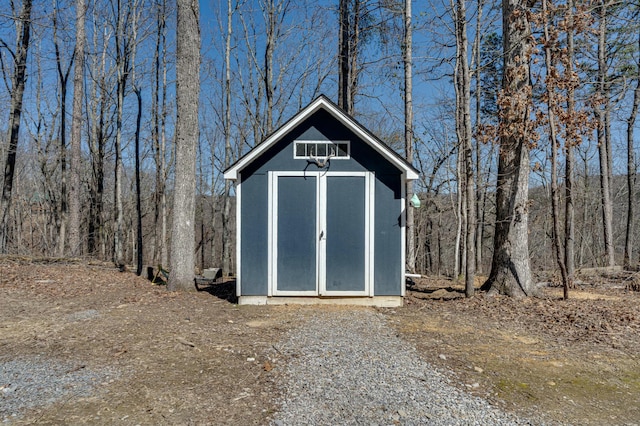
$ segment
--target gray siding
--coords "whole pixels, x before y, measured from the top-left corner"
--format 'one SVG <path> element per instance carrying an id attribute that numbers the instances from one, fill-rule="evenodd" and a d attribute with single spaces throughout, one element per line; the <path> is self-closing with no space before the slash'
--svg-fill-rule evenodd
<path id="1" fill-rule="evenodd" d="M 241 176 L 241 248 L 241 289 L 242 295 L 267 295 L 268 285 L 267 279 L 268 273 L 268 195 L 267 175 L 262 174 L 254 174 L 245 179 L 244 172 Z"/>
<path id="2" fill-rule="evenodd" d="M 402 283 L 402 266 L 401 262 L 402 250 L 401 238 L 403 229 L 401 225 L 401 177 L 398 173 L 394 175 L 376 175 L 375 192 L 375 230 L 374 243 L 375 247 L 374 262 L 374 283 L 375 295 L 400 295 Z"/>

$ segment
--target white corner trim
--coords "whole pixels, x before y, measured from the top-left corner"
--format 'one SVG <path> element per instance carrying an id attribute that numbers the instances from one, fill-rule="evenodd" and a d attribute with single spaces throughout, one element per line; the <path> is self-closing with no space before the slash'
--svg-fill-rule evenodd
<path id="1" fill-rule="evenodd" d="M 236 296 L 240 297 L 242 293 L 241 290 L 242 280 L 241 271 L 242 269 L 241 258 L 241 204 L 242 200 L 241 195 L 241 180 L 239 174 L 239 179 L 237 180 L 235 189 L 236 197 L 236 213 L 235 211 L 236 217 Z"/>
<path id="2" fill-rule="evenodd" d="M 406 262 L 406 236 L 407 228 L 406 224 L 407 214 L 407 207 L 406 192 L 407 180 L 404 172 L 401 178 L 401 270 L 400 268 L 401 274 L 400 278 L 401 288 L 401 296 L 405 298 L 406 292 L 406 279 L 405 274 L 407 265 Z"/>

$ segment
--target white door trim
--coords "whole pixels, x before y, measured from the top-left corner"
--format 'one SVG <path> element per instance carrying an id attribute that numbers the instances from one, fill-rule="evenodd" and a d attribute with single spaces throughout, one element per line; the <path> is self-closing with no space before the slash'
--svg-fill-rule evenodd
<path id="1" fill-rule="evenodd" d="M 374 297 L 374 229 L 375 211 L 374 207 L 375 181 L 373 172 L 347 172 L 315 171 L 311 172 L 295 171 L 269 171 L 268 179 L 268 296 L 365 296 Z M 326 291 L 326 284 L 326 187 L 326 178 L 335 176 L 356 177 L 364 177 L 365 183 L 365 289 L 361 291 Z M 316 289 L 300 291 L 281 291 L 277 289 L 277 271 L 278 253 L 277 248 L 278 226 L 278 178 L 287 176 L 316 178 Z"/>

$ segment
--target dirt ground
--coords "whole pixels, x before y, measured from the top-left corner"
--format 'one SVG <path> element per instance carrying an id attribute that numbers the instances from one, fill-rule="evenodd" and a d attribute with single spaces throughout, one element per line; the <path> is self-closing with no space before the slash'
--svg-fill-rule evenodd
<path id="1" fill-rule="evenodd" d="M 291 329 L 299 325 L 301 316 L 323 307 L 258 307 L 234 305 L 233 282 L 204 287 L 193 293 L 172 293 L 128 272 L 119 272 L 108 264 L 0 257 L 0 361 L 32 357 L 70 363 L 78 368 L 98 371 L 107 368 L 120 373 L 111 379 L 94 385 L 93 392 L 68 395 L 54 403 L 42 404 L 14 419 L 14 424 L 226 424 L 243 425 L 268 423 L 276 409 L 274 378 L 285 362 L 278 357 L 277 343 Z M 464 299 L 455 283 L 441 279 L 423 279 L 409 290 L 405 308 L 379 309 L 403 338 L 413 343 L 426 361 L 451 374 L 462 389 L 486 398 L 505 409 L 575 424 L 640 424 L 640 293 L 626 291 L 624 280 L 635 279 L 634 275 L 584 278 L 582 289 L 572 291 L 572 300 L 562 302 L 559 289 L 546 289 L 543 298 L 516 300 L 501 297 Z"/>

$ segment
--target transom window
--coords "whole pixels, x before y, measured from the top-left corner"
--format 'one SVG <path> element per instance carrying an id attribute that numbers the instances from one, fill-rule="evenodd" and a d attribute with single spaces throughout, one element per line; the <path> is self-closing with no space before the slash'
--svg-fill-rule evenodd
<path id="1" fill-rule="evenodd" d="M 294 146 L 294 159 L 307 159 L 319 157 L 328 157 L 334 159 L 346 159 L 350 158 L 350 145 L 349 141 L 295 141 Z"/>

